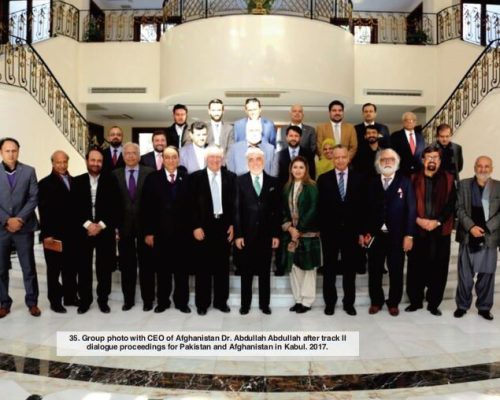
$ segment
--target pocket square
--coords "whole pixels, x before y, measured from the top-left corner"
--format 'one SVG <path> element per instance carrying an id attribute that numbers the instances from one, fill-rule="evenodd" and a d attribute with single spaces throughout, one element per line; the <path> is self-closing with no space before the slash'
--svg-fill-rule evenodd
<path id="1" fill-rule="evenodd" d="M 269 192 L 276 190 L 275 189 L 275 187 L 270 187 Z"/>

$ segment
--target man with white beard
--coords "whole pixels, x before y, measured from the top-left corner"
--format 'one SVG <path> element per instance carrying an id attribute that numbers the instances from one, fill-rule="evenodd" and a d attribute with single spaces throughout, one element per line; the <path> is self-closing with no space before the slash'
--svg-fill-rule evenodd
<path id="1" fill-rule="evenodd" d="M 385 149 L 377 153 L 375 164 L 379 173 L 369 184 L 365 234 L 360 237 L 360 244 L 368 248 L 369 295 L 371 302 L 369 309 L 369 314 L 377 314 L 386 302 L 390 316 L 399 316 L 399 304 L 402 298 L 403 290 L 403 275 L 405 254 L 411 250 L 413 245 L 413 238 L 416 227 L 416 218 L 415 195 L 410 179 L 398 171 L 400 163 L 400 156 L 393 149 Z M 386 259 L 389 276 L 389 289 L 388 298 L 385 299 L 382 283 L 382 278 Z"/>
<path id="2" fill-rule="evenodd" d="M 493 167 L 492 159 L 487 156 L 481 156 L 476 159 L 474 167 L 475 177 L 460 181 L 457 199 L 457 213 L 458 223 L 456 240 L 460 243 L 458 265 L 458 283 L 456 295 L 457 308 L 454 313 L 455 318 L 463 317 L 472 304 L 472 291 L 474 284 L 474 277 L 477 273 L 475 289 L 477 295 L 476 304 L 478 314 L 487 320 L 492 320 L 493 316 L 490 311 L 493 305 L 494 287 L 498 252 L 497 248 L 500 243 L 500 182 L 491 178 Z"/>

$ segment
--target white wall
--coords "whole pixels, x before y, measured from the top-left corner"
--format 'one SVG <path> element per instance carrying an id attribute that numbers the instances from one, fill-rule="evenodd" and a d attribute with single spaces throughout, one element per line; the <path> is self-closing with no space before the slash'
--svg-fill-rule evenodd
<path id="1" fill-rule="evenodd" d="M 56 150 L 63 150 L 70 155 L 70 171 L 73 176 L 86 171 L 84 160 L 57 128 L 51 119 L 28 93 L 22 89 L 0 85 L 0 107 L 2 114 L 0 121 L 0 137 L 9 136 L 16 138 L 21 144 L 19 161 L 36 167 L 38 180 L 51 172 L 50 156 Z"/>

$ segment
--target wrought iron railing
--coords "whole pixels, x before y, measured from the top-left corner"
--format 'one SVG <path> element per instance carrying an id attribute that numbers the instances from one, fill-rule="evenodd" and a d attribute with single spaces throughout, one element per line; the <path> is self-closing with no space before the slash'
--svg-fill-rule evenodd
<path id="1" fill-rule="evenodd" d="M 40 5 L 32 7 L 32 15 L 29 16 L 26 9 L 15 12 L 9 15 L 9 34 L 20 38 L 27 39 L 28 33 L 28 28 L 31 28 L 32 41 L 38 41 L 50 38 L 51 33 L 50 30 L 50 18 L 51 16 L 50 3 Z"/>
<path id="2" fill-rule="evenodd" d="M 59 0 L 53 1 L 52 14 L 52 34 L 66 36 L 75 40 L 80 40 L 80 13 L 79 9 L 72 5 Z"/>
<path id="3" fill-rule="evenodd" d="M 8 43 L 0 45 L 0 84 L 4 84 L 19 87 L 27 91 L 39 104 L 74 148 L 82 155 L 86 153 L 88 146 L 88 124 L 86 120 L 73 103 L 49 68 L 35 49 L 22 38 L 14 37 Z"/>
<path id="4" fill-rule="evenodd" d="M 449 124 L 453 129 L 457 129 L 479 104 L 491 91 L 500 87 L 500 48 L 499 50 L 500 39 L 496 39 L 489 44 L 475 61 L 464 77 L 441 108 L 429 121 L 423 128 L 426 139 L 429 143 L 433 139 L 437 126 L 443 123 Z"/>
<path id="5" fill-rule="evenodd" d="M 442 43 L 449 40 L 453 39 L 462 38 L 462 10 L 460 5 L 455 5 L 446 8 L 437 13 L 437 43 Z"/>

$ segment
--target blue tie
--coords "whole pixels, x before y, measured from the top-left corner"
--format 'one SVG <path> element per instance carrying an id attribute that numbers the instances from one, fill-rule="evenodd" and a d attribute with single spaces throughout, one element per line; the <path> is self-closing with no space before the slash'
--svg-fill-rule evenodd
<path id="1" fill-rule="evenodd" d="M 339 178 L 338 185 L 339 191 L 342 201 L 344 201 L 345 197 L 345 189 L 344 176 L 344 172 L 339 172 Z"/>

